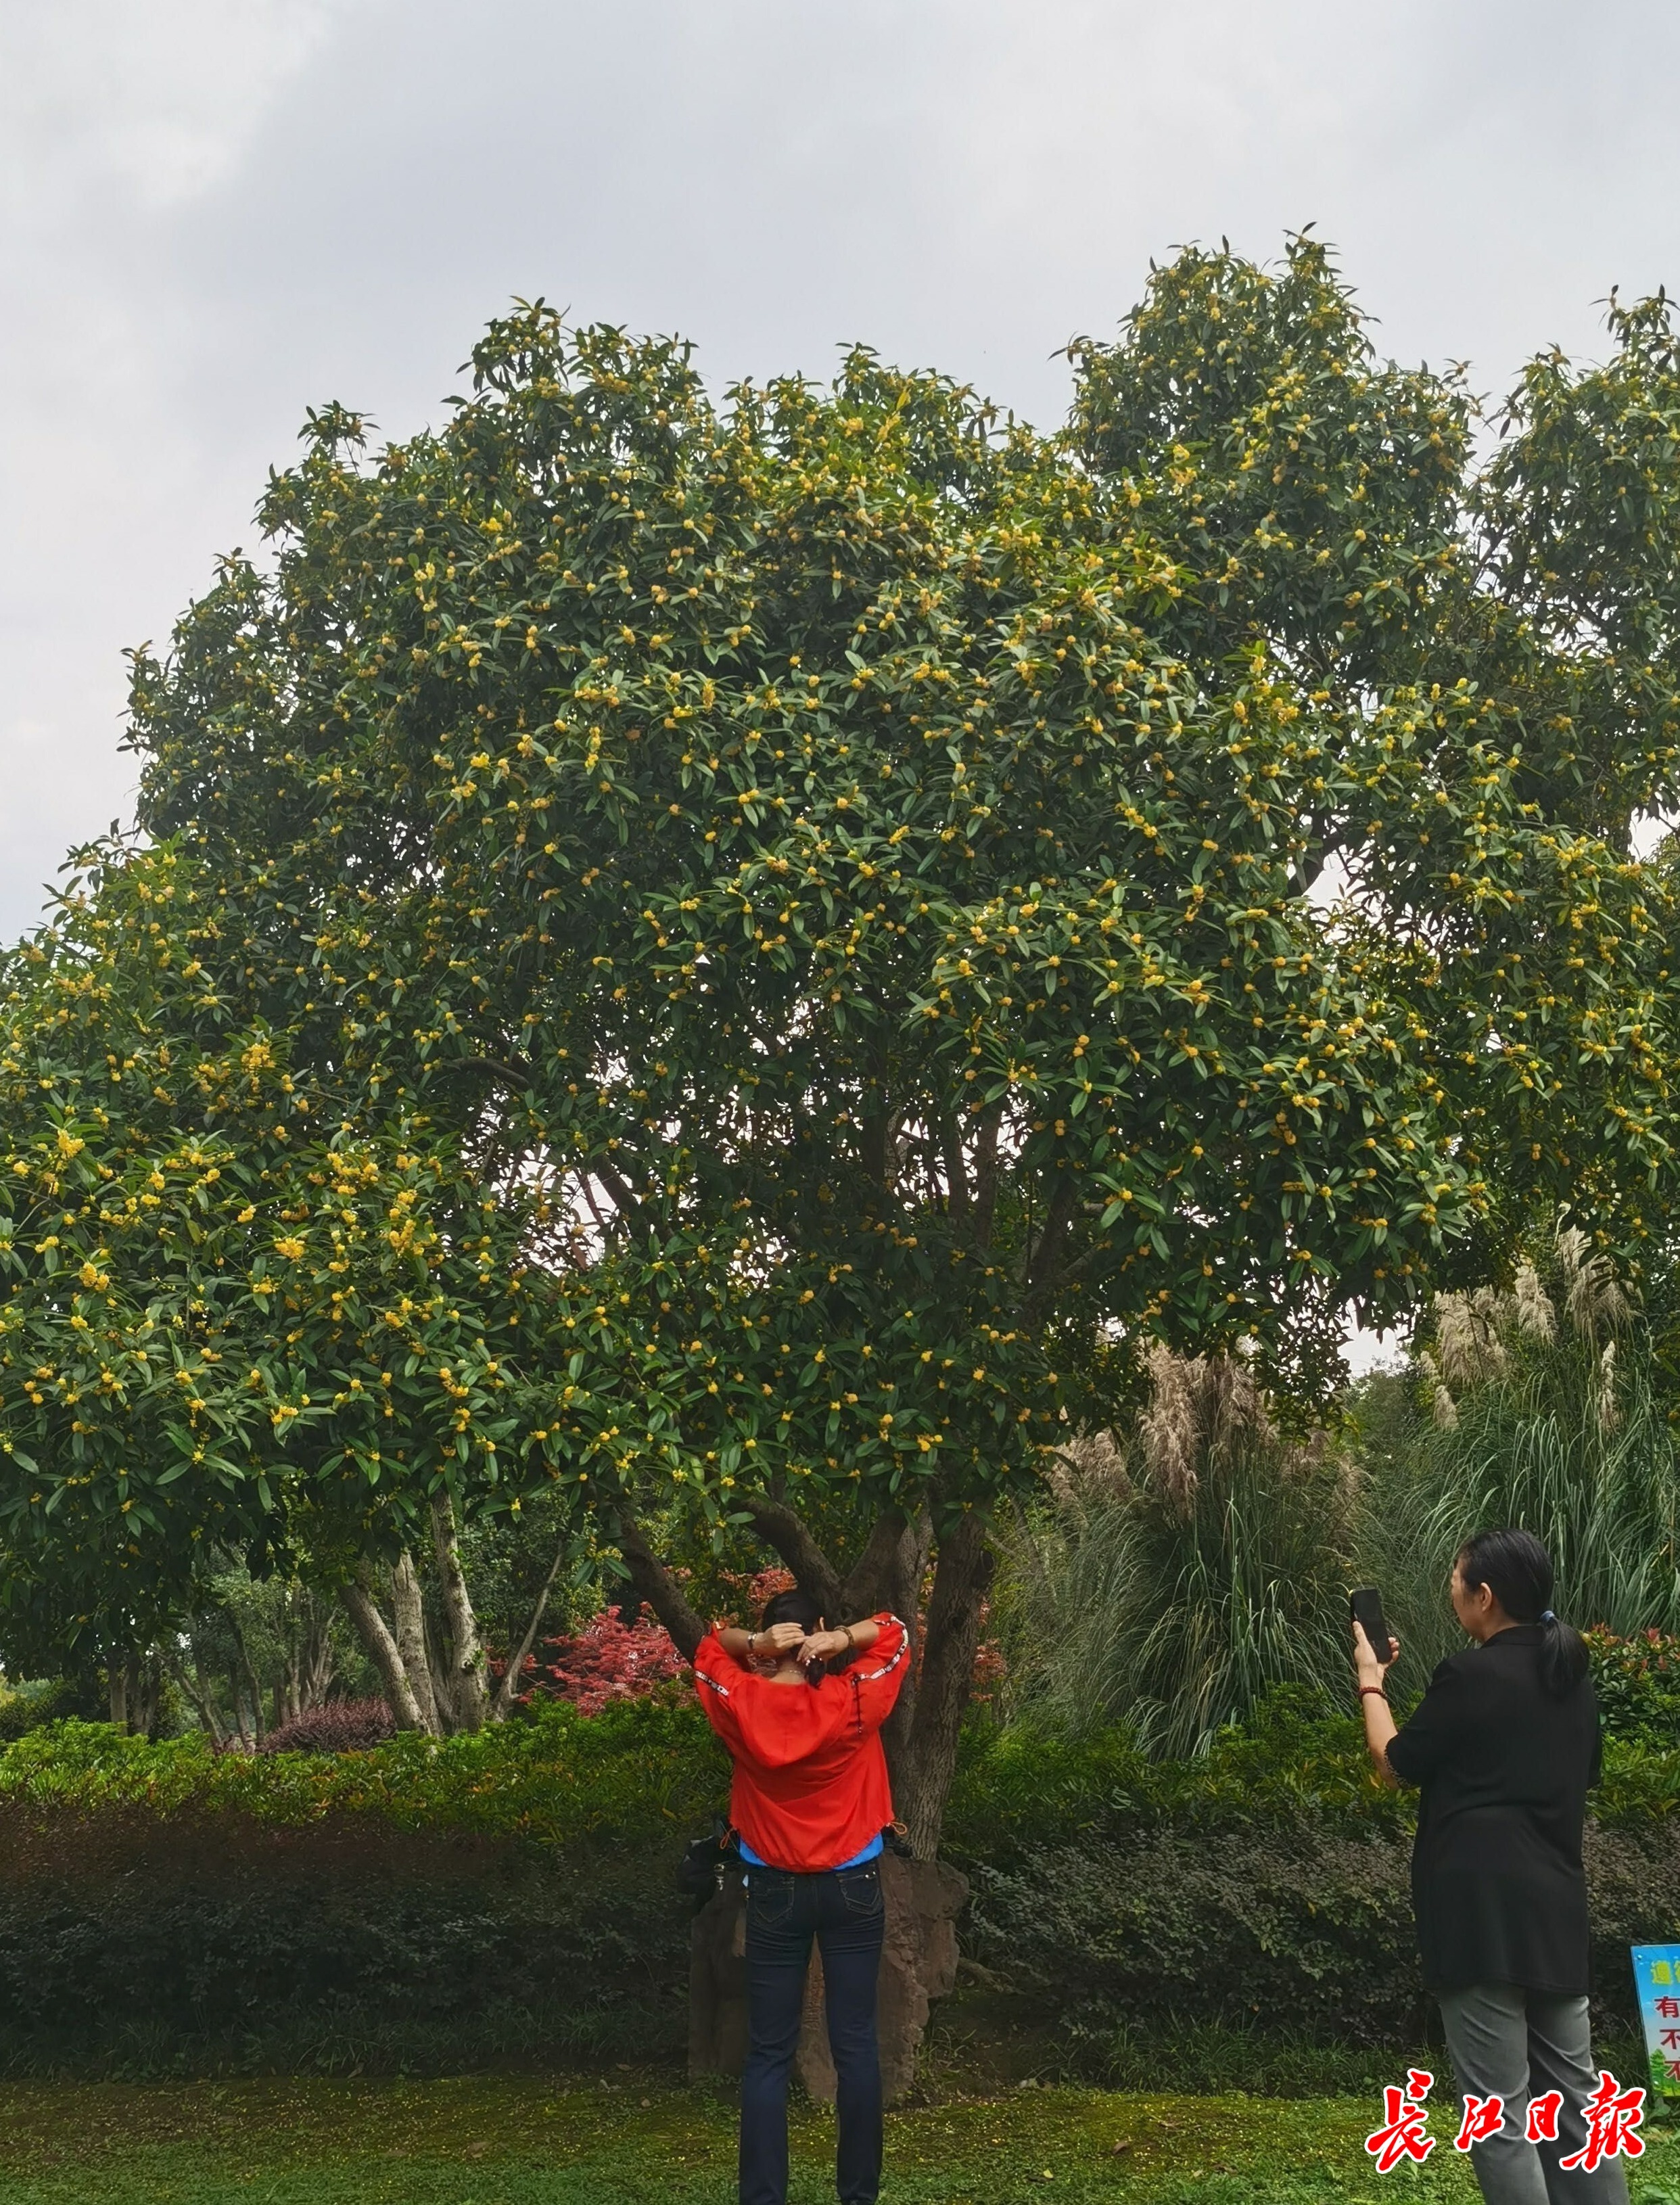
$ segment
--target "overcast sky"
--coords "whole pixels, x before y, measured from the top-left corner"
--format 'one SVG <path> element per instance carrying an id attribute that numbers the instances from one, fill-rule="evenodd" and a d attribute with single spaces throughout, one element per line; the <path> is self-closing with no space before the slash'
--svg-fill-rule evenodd
<path id="1" fill-rule="evenodd" d="M 1042 425 L 1064 414 L 1068 336 L 1110 331 L 1139 293 L 1151 256 L 1220 235 L 1261 258 L 1309 223 L 1335 244 L 1397 358 L 1468 359 L 1481 389 L 1499 389 L 1540 346 L 1600 350 L 1604 294 L 1680 282 L 1680 140 L 1672 122 L 1680 10 L 1652 0 L 1391 0 L 1380 10 L 1315 0 L 0 0 L 0 936 L 31 924 L 66 847 L 128 809 L 134 764 L 119 752 L 126 645 L 163 639 L 223 550 L 253 541 L 249 518 L 269 466 L 287 463 L 306 405 L 340 398 L 400 436 L 436 417 L 482 324 L 517 294 L 643 330 L 689 335 L 713 383 L 792 369 L 823 374 L 846 340 L 957 373 Z"/>

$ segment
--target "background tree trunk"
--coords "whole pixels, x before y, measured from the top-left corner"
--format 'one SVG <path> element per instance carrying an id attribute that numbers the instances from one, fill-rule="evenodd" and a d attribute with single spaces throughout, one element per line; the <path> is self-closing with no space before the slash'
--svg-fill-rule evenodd
<path id="1" fill-rule="evenodd" d="M 191 1667 L 178 1655 L 170 1658 L 170 1670 L 178 1685 L 192 1706 L 205 1732 L 218 1750 L 225 1746 L 229 1734 L 215 1700 L 214 1694 L 195 1661 Z"/>
<path id="2" fill-rule="evenodd" d="M 357 1580 L 343 1586 L 341 1597 L 368 1655 L 379 1673 L 398 1728 L 436 1732 L 428 1721 L 411 1683 L 396 1641 L 366 1585 Z"/>
<path id="3" fill-rule="evenodd" d="M 518 1646 L 510 1652 L 507 1666 L 490 1707 L 490 1721 L 503 1721 L 510 1713 L 518 1695 L 525 1661 L 530 1655 L 546 1611 L 553 1586 L 569 1549 L 569 1541 L 562 1540 L 536 1600 L 526 1629 Z"/>
<path id="4" fill-rule="evenodd" d="M 267 1732 L 261 1684 L 251 1657 L 244 1634 L 237 1618 L 229 1609 L 228 1620 L 237 1651 L 240 1672 L 249 1701 L 252 1716 L 252 1744 L 258 1749 L 264 1743 Z"/>
<path id="5" fill-rule="evenodd" d="M 487 1661 L 460 1557 L 457 1523 L 448 1491 L 434 1495 L 431 1505 L 434 1542 L 451 1643 L 448 1663 L 454 1727 L 474 1732 L 484 1725 L 489 1712 Z"/>
<path id="6" fill-rule="evenodd" d="M 394 1635 L 402 1666 L 420 1713 L 420 1727 L 434 1736 L 444 1735 L 443 1717 L 437 1703 L 427 1647 L 422 1593 L 412 1553 L 404 1548 L 392 1572 Z"/>
<path id="7" fill-rule="evenodd" d="M 332 1635 L 330 1608 L 316 1591 L 310 1590 L 304 1594 L 306 1626 L 300 1661 L 299 1712 L 312 1710 L 324 1704 L 335 1673 L 336 1655 Z"/>
<path id="8" fill-rule="evenodd" d="M 894 1794 L 899 1816 L 905 1822 L 913 1854 L 921 1860 L 935 1857 L 945 1807 L 954 1771 L 961 1721 L 968 1699 L 984 1600 L 993 1572 L 984 1518 L 971 1509 L 940 1543 L 928 1615 L 920 1678 Z"/>

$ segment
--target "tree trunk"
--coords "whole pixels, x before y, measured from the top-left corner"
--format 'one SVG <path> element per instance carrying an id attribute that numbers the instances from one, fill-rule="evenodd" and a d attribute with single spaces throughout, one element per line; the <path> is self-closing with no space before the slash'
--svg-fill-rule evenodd
<path id="1" fill-rule="evenodd" d="M 404 1548 L 392 1572 L 395 1638 L 402 1664 L 421 1715 L 421 1727 L 435 1737 L 444 1735 L 443 1713 L 437 1703 L 427 1649 L 423 1597 L 412 1554 Z"/>
<path id="2" fill-rule="evenodd" d="M 330 1608 L 312 1589 L 303 1594 L 305 1607 L 305 1630 L 299 1658 L 298 1713 L 312 1710 L 324 1704 L 335 1673 L 336 1654 L 332 1635 Z"/>
<path id="3" fill-rule="evenodd" d="M 264 1743 L 267 1732 L 261 1686 L 241 1629 L 234 1614 L 229 1608 L 227 1617 L 237 1651 L 240 1673 L 249 1697 L 255 1746 L 259 1749 Z"/>
<path id="4" fill-rule="evenodd" d="M 906 1526 L 901 1510 L 888 1508 L 878 1518 L 861 1557 L 840 1590 L 837 1612 L 828 1620 L 835 1626 L 871 1615 L 885 1604 L 903 1616 L 893 1591 L 894 1565 Z"/>
<path id="5" fill-rule="evenodd" d="M 132 1731 L 150 1739 L 156 1731 L 159 1709 L 161 1678 L 158 1655 L 154 1652 L 131 1656 L 129 1666 L 128 1716 Z"/>
<path id="6" fill-rule="evenodd" d="M 882 1732 L 883 1745 L 895 1786 L 908 1766 L 909 1746 L 917 1702 L 920 1659 L 922 1589 L 932 1544 L 933 1527 L 930 1511 L 923 1507 L 913 1521 L 904 1526 L 890 1555 L 877 1596 L 878 1604 L 884 1604 L 905 1623 L 909 1642 L 909 1667 L 894 1707 Z"/>
<path id="7" fill-rule="evenodd" d="M 346 1584 L 341 1590 L 342 1602 L 371 1661 L 377 1669 L 398 1728 L 437 1733 L 430 1724 L 412 1685 L 396 1641 L 366 1585 L 358 1581 Z"/>
<path id="8" fill-rule="evenodd" d="M 238 1736 L 240 1750 L 248 1752 L 254 1750 L 254 1740 L 250 1726 L 247 1721 L 244 1702 L 243 1682 L 238 1666 L 234 1663 L 227 1673 L 233 1712 L 233 1726 Z"/>
<path id="9" fill-rule="evenodd" d="M 498 1722 L 507 1720 L 516 1700 L 525 1661 L 529 1658 L 546 1610 L 553 1586 L 569 1548 L 569 1540 L 562 1540 L 536 1601 L 525 1631 L 517 1649 L 511 1652 L 490 1711 L 490 1720 Z"/>
<path id="10" fill-rule="evenodd" d="M 895 1802 L 916 1857 L 929 1860 L 936 1856 L 943 1814 L 954 1771 L 962 1716 L 967 1703 L 985 1594 L 992 1576 L 993 1559 L 986 1545 L 986 1522 L 977 1511 L 969 1510 L 940 1543 L 927 1620 L 920 1679 L 900 1774 L 895 1781 Z"/>
<path id="11" fill-rule="evenodd" d="M 432 1497 L 431 1510 L 435 1547 L 451 1642 L 449 1667 L 454 1716 L 458 1728 L 474 1732 L 484 1725 L 489 1712 L 487 1661 L 460 1558 L 458 1531 L 454 1507 L 446 1490 Z"/>
<path id="12" fill-rule="evenodd" d="M 191 1667 L 178 1654 L 170 1659 L 170 1672 L 193 1708 L 212 1744 L 220 1749 L 227 1744 L 228 1732 L 211 1690 L 195 1661 Z"/>
<path id="13" fill-rule="evenodd" d="M 128 1663 L 113 1655 L 108 1661 L 108 1682 L 110 1724 L 126 1731 L 128 1724 Z"/>
<path id="14" fill-rule="evenodd" d="M 776 1552 L 793 1574 L 799 1590 L 815 1599 L 830 1628 L 840 1626 L 844 1591 L 836 1573 L 795 1510 L 773 1499 L 750 1496 L 741 1504 L 751 1517 L 756 1534 Z"/>
<path id="15" fill-rule="evenodd" d="M 706 1625 L 692 1608 L 675 1578 L 655 1558 L 636 1525 L 626 1519 L 620 1522 L 616 1540 L 638 1599 L 652 1608 L 685 1659 L 691 1661 L 706 1631 Z"/>

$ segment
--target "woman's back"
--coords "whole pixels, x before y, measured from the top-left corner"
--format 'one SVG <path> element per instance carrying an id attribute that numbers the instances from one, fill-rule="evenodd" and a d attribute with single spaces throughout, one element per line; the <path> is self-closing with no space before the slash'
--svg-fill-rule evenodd
<path id="1" fill-rule="evenodd" d="M 694 1656 L 696 1684 L 709 1721 L 729 1750 L 735 1768 L 730 1812 L 736 1830 L 763 1859 L 796 1872 L 827 1869 L 849 1858 L 892 1820 L 890 1786 L 878 1732 L 892 1710 L 908 1663 L 907 1634 L 899 1620 L 883 1612 L 871 1652 L 813 1685 L 801 1680 L 789 1684 L 756 1675 L 730 1658 L 715 1635 L 709 1635 Z"/>
<path id="2" fill-rule="evenodd" d="M 1598 1709 L 1590 1676 L 1554 1698 L 1540 1679 L 1540 1626 L 1519 1624 L 1440 1663 L 1416 1712 L 1387 1746 L 1389 1765 L 1402 1780 L 1422 1786 L 1413 1879 L 1426 1978 L 1433 1987 L 1487 1981 L 1517 1982 L 1538 1990 L 1576 1992 L 1587 1988 L 1588 1938 L 1582 1845 L 1587 1791 L 1599 1778 L 1600 1753 Z"/>

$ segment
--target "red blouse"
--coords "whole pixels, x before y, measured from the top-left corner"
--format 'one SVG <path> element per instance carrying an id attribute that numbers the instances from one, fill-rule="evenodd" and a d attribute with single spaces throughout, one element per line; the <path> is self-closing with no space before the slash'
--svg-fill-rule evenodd
<path id="1" fill-rule="evenodd" d="M 712 1633 L 704 1637 L 693 1659 L 696 1686 L 709 1720 L 734 1761 L 730 1812 L 734 1828 L 763 1861 L 795 1873 L 826 1870 L 852 1858 L 893 1819 L 889 1784 L 879 1731 L 894 1706 L 907 1667 L 907 1634 L 900 1620 L 885 1611 L 875 1619 L 882 1627 L 875 1643 L 840 1673 L 825 1676 L 816 1686 L 777 1685 L 737 1663 Z"/>

